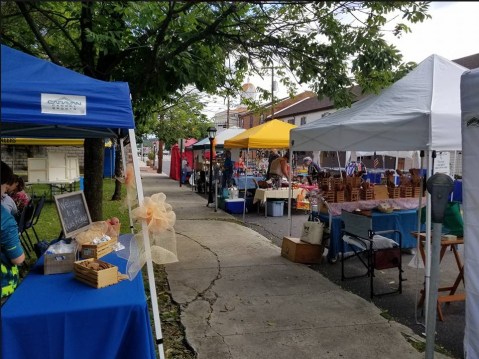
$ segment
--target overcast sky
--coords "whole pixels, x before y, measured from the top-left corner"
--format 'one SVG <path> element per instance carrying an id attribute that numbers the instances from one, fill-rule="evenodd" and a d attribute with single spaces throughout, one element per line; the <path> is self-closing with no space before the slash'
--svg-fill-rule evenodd
<path id="1" fill-rule="evenodd" d="M 404 35 L 399 39 L 390 34 L 386 34 L 386 40 L 394 45 L 402 52 L 405 62 L 412 61 L 419 63 L 432 54 L 436 54 L 451 60 L 479 53 L 479 30 L 477 25 L 479 21 L 479 1 L 469 2 L 432 2 L 429 9 L 429 14 L 433 17 L 421 23 L 411 25 L 411 32 Z M 208 107 L 207 116 L 213 116 L 215 112 L 223 111 L 226 107 L 220 99 L 217 103 L 213 103 Z M 262 79 L 256 78 L 249 79 L 253 84 L 264 88 L 271 88 L 271 76 Z M 280 86 L 275 96 L 282 97 L 288 96 L 285 89 Z M 306 90 L 307 86 L 301 89 Z"/>

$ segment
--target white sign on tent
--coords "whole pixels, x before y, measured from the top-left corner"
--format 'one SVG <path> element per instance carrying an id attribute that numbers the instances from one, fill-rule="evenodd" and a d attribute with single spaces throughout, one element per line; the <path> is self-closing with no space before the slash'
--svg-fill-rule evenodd
<path id="1" fill-rule="evenodd" d="M 450 175 L 450 152 L 442 151 L 444 152 L 438 152 L 436 153 L 436 157 L 434 163 L 434 173 L 438 172 Z"/>

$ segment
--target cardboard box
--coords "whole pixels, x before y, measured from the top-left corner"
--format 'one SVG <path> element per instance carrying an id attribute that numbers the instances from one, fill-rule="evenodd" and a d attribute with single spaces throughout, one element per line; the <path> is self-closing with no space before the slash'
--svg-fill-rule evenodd
<path id="1" fill-rule="evenodd" d="M 52 274 L 65 273 L 72 272 L 75 260 L 75 253 L 71 253 L 49 254 L 45 253 L 44 258 L 44 275 Z"/>
<path id="2" fill-rule="evenodd" d="M 318 245 L 302 242 L 299 238 L 289 237 L 284 236 L 282 243 L 281 256 L 285 257 L 293 262 L 307 264 L 316 264 L 321 263 L 323 256 L 325 246 L 324 244 Z"/>
<path id="3" fill-rule="evenodd" d="M 91 258 L 84 260 L 74 262 L 74 268 L 75 278 L 80 281 L 91 286 L 97 288 L 101 288 L 118 283 L 118 267 L 106 262 L 96 259 Z M 94 266 L 98 267 L 98 269 L 94 269 Z"/>
<path id="4" fill-rule="evenodd" d="M 85 259 L 89 258 L 93 258 L 98 259 L 113 251 L 113 246 L 117 243 L 118 239 L 117 237 L 110 237 L 112 238 L 108 241 L 97 244 L 87 243 L 89 244 L 83 244 L 81 250 L 81 258 Z"/>

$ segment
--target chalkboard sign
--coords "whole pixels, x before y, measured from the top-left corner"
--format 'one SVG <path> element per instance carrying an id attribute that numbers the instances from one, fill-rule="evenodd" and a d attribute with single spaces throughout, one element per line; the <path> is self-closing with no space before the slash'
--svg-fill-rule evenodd
<path id="1" fill-rule="evenodd" d="M 66 238 L 72 237 L 77 234 L 86 230 L 90 227 L 92 223 L 90 215 L 83 191 L 78 191 L 64 194 L 56 195 L 54 197 L 64 234 Z"/>

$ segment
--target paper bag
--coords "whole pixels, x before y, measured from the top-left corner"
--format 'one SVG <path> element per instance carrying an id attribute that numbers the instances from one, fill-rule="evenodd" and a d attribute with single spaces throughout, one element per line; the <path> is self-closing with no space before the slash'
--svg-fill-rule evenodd
<path id="1" fill-rule="evenodd" d="M 312 221 L 308 221 L 303 224 L 303 227 L 300 239 L 301 241 L 306 242 L 312 244 L 318 244 L 318 245 L 322 243 L 324 225 L 322 222 Z"/>

